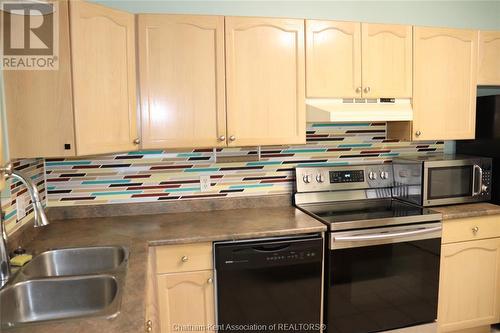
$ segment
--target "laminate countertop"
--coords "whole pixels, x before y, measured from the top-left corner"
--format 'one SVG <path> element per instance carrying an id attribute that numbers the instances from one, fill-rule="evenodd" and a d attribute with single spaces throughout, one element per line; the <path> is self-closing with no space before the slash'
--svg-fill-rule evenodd
<path id="1" fill-rule="evenodd" d="M 88 219 L 76 219 L 55 221 L 40 230 L 34 240 L 26 245 L 27 250 L 35 254 L 49 249 L 69 247 L 107 245 L 123 245 L 128 247 L 130 251 L 129 264 L 124 288 L 120 315 L 112 319 L 98 318 L 76 319 L 60 322 L 32 325 L 5 330 L 6 332 L 63 333 L 100 333 L 135 333 L 144 332 L 147 265 L 148 247 L 153 246 L 211 241 L 245 239 L 322 232 L 326 231 L 326 226 L 294 207 L 282 207 L 237 209 L 202 212 L 96 218 Z"/>
<path id="2" fill-rule="evenodd" d="M 466 218 L 483 216 L 500 214 L 500 206 L 489 203 L 474 203 L 472 204 L 466 204 L 454 205 L 435 207 L 430 207 L 430 209 L 441 213 L 443 220 Z"/>

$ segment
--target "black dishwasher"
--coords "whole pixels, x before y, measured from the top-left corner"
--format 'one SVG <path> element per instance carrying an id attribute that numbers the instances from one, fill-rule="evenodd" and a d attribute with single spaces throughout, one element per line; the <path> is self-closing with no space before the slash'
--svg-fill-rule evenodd
<path id="1" fill-rule="evenodd" d="M 215 243 L 217 311 L 217 327 L 219 332 L 320 332 L 322 305 L 321 299 L 322 291 L 323 239 L 318 235 L 304 237 L 280 238 L 261 240 L 227 242 Z"/>

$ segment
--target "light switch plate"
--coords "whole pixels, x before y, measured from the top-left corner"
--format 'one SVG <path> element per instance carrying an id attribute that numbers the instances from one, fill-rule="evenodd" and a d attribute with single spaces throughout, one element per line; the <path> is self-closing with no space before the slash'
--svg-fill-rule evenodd
<path id="1" fill-rule="evenodd" d="M 211 179 L 209 175 L 204 175 L 200 176 L 200 191 L 203 192 L 209 192 L 211 187 Z"/>

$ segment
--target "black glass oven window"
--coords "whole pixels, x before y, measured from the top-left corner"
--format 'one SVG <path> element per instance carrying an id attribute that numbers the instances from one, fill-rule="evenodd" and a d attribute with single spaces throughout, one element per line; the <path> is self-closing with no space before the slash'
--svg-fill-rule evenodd
<path id="1" fill-rule="evenodd" d="M 437 311 L 440 253 L 440 238 L 433 239 L 365 247 L 343 249 L 330 251 L 327 257 L 329 264 L 327 290 L 327 299 L 325 317 L 327 328 L 327 333 L 366 333 L 383 331 L 433 322 L 437 319 Z"/>
<path id="2" fill-rule="evenodd" d="M 472 188 L 473 168 L 470 166 L 463 166 L 459 167 L 429 168 L 428 195 L 428 200 L 460 197 L 467 197 L 472 195 Z"/>

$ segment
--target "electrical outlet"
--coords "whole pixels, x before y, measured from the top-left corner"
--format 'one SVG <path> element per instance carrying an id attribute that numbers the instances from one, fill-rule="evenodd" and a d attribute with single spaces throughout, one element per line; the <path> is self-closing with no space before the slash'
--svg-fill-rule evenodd
<path id="1" fill-rule="evenodd" d="M 16 206 L 17 220 L 19 221 L 26 217 L 26 209 L 29 201 L 27 195 L 22 195 L 16 198 Z"/>
<path id="2" fill-rule="evenodd" d="M 200 176 L 200 188 L 201 192 L 209 192 L 211 187 L 211 177 L 208 175 L 204 175 Z"/>

